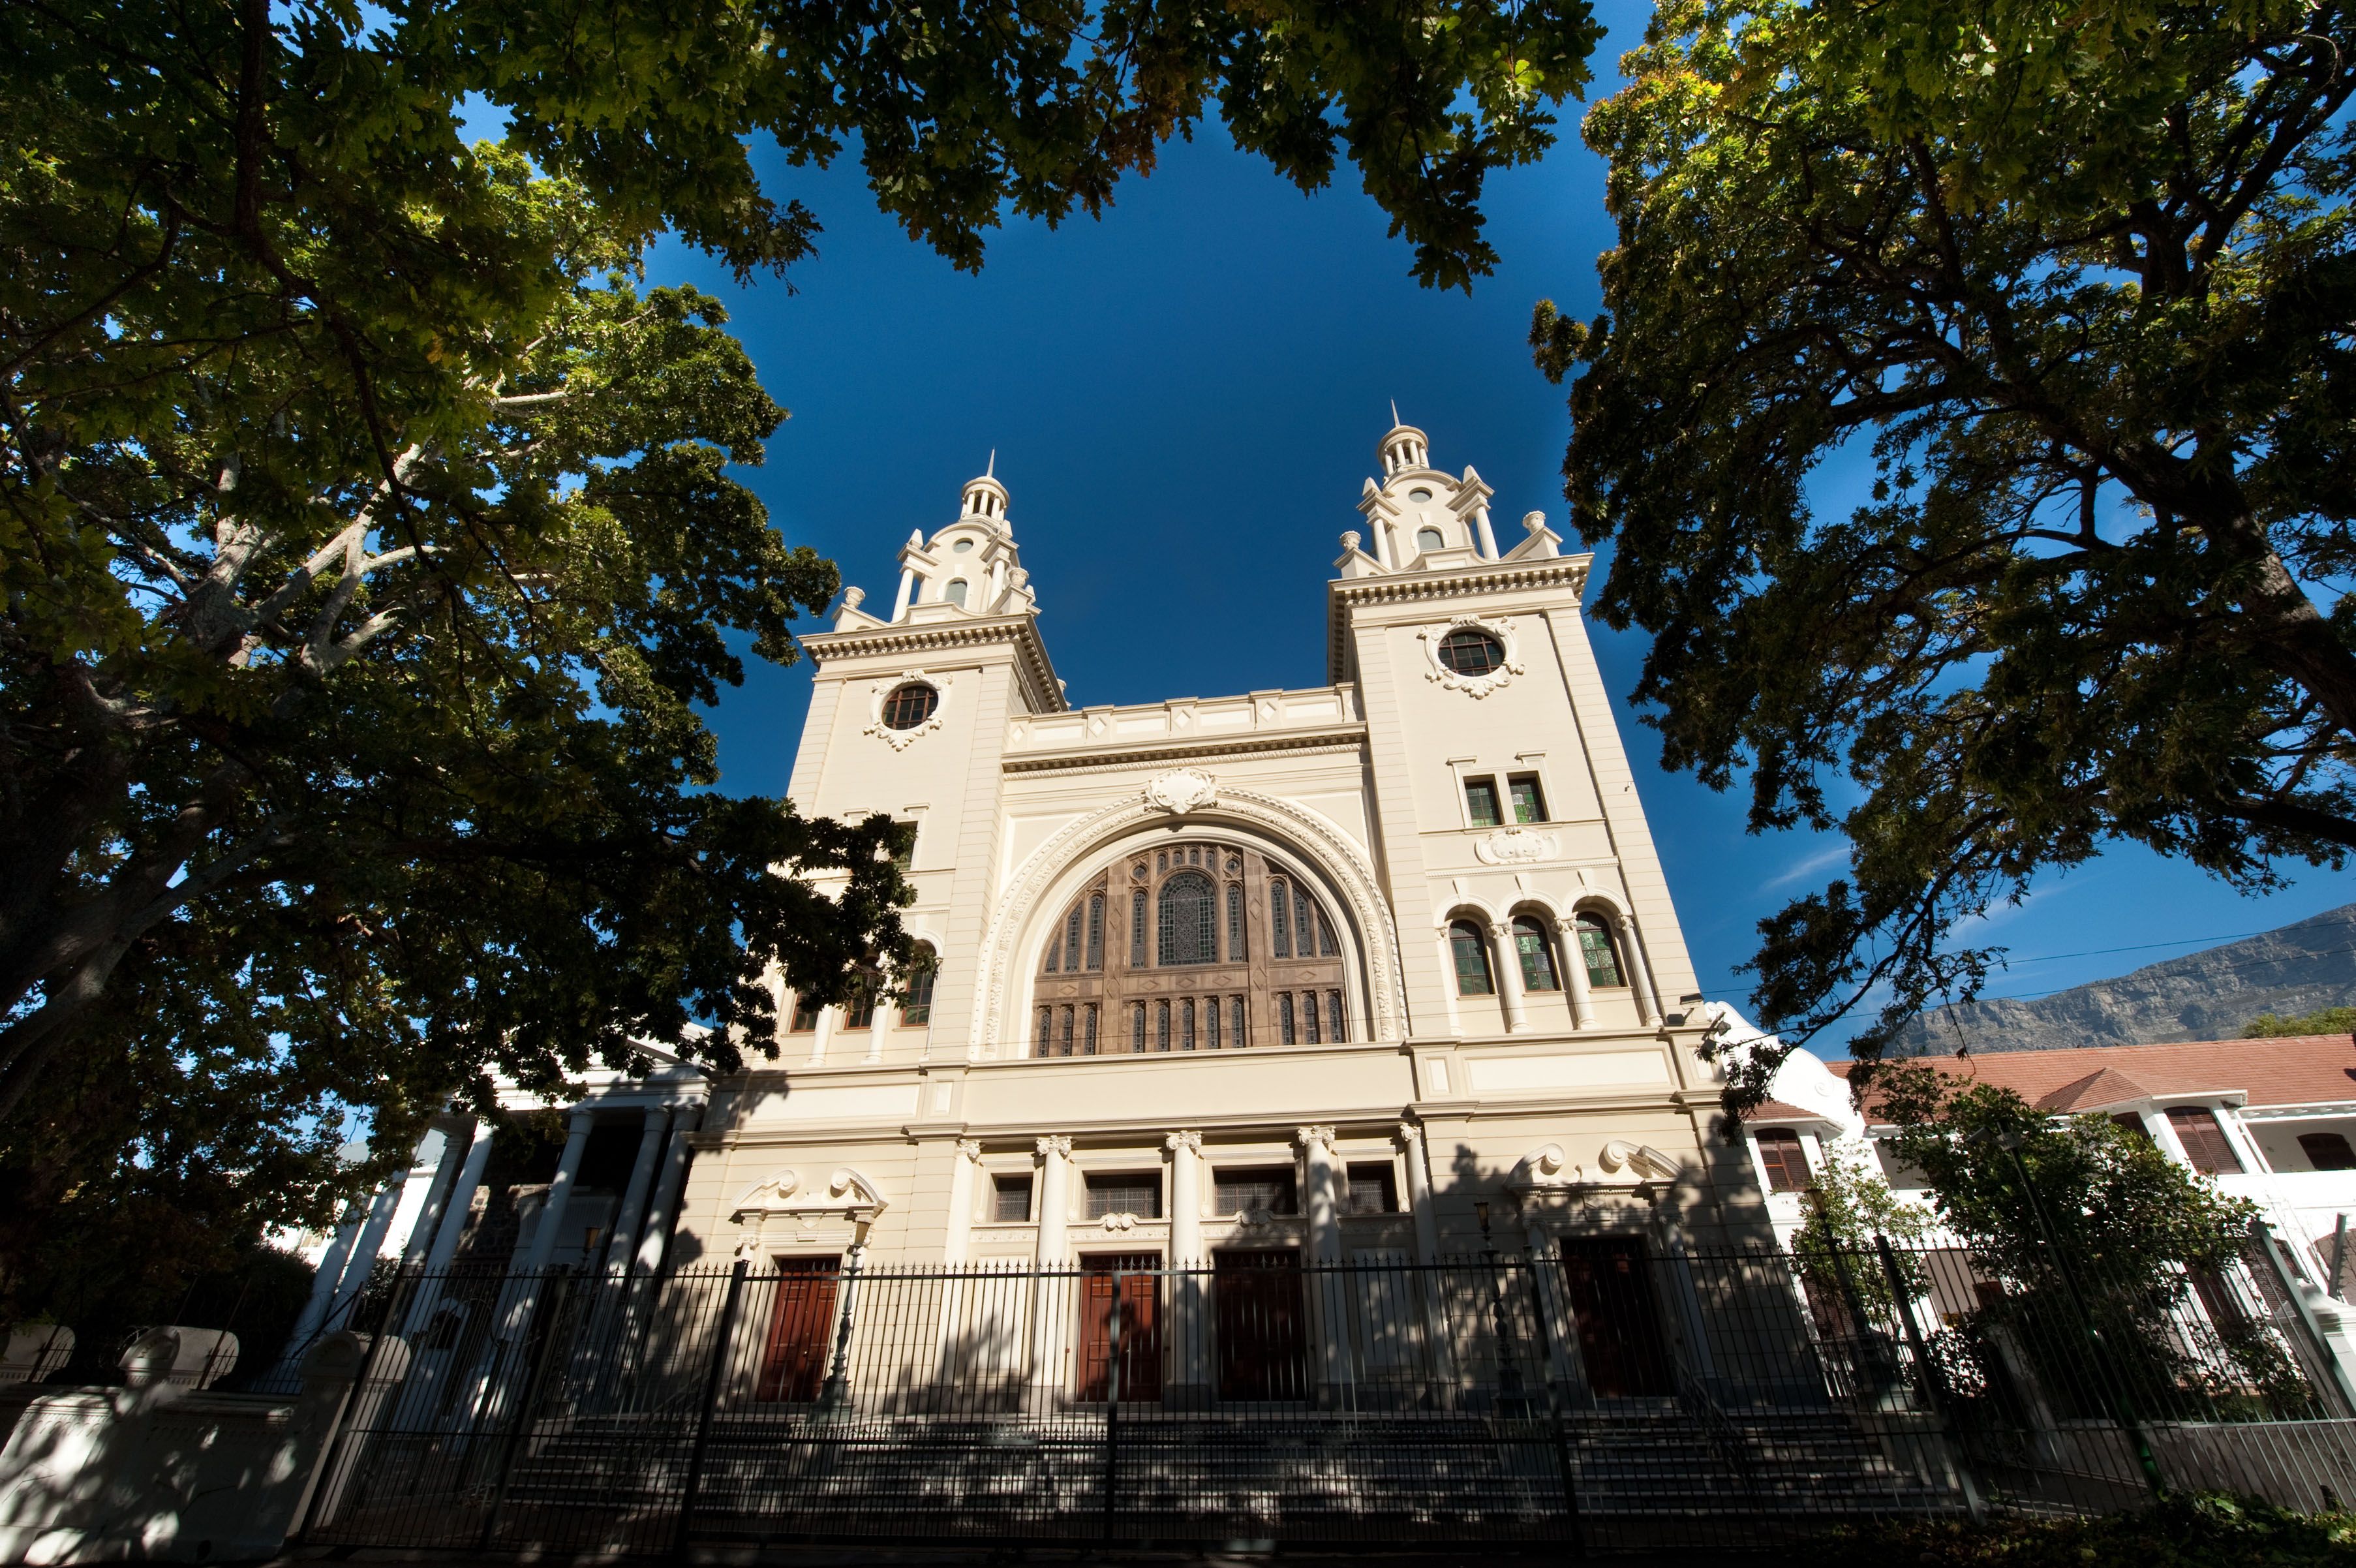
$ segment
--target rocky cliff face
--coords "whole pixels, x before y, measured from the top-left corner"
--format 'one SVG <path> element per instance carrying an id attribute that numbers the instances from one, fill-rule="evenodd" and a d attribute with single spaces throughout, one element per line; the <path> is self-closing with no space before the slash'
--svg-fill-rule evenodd
<path id="1" fill-rule="evenodd" d="M 1915 1022 L 1892 1047 L 1893 1054 L 1945 1053 L 1966 1043 L 1973 1051 L 2029 1050 L 2236 1037 L 2262 1012 L 2296 1016 L 2324 1007 L 2356 1004 L 2356 903 L 2270 932 L 2141 968 L 2119 978 L 2094 983 L 2039 999 L 1988 1001 L 1939 1010 Z"/>

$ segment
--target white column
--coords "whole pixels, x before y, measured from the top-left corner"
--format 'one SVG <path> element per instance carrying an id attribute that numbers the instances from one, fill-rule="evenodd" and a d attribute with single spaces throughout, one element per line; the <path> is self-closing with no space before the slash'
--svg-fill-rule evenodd
<path id="1" fill-rule="evenodd" d="M 1506 1026 L 1509 1033 L 1525 1032 L 1527 1027 L 1522 972 L 1511 921 L 1499 921 L 1490 926 L 1497 956 L 1498 988 L 1504 1005 Z"/>
<path id="2" fill-rule="evenodd" d="M 441 1215 L 460 1162 L 454 1125 L 433 1128 L 443 1140 L 416 1216 L 403 1242 L 402 1262 L 403 1270 L 415 1270 L 437 1230 Z"/>
<path id="3" fill-rule="evenodd" d="M 830 1039 L 835 1009 L 831 1007 L 820 1007 L 817 1011 L 812 1032 L 810 1052 L 807 1065 L 815 1068 L 823 1064 Z"/>
<path id="4" fill-rule="evenodd" d="M 1482 554 L 1485 558 L 1494 560 L 1498 558 L 1498 551 L 1493 532 L 1489 509 L 1483 504 L 1475 510 L 1475 523 Z"/>
<path id="5" fill-rule="evenodd" d="M 641 1141 L 625 1192 L 616 1216 L 605 1258 L 605 1273 L 617 1278 L 626 1273 L 633 1260 L 637 1236 L 644 1216 L 647 1199 L 660 1161 L 669 1116 L 669 1107 L 653 1105 L 646 1111 Z"/>
<path id="6" fill-rule="evenodd" d="M 905 617 L 911 601 L 916 577 L 914 566 L 904 565 L 900 576 L 892 619 L 895 624 Z"/>
<path id="7" fill-rule="evenodd" d="M 878 996 L 873 1005 L 870 1022 L 868 1048 L 863 1062 L 870 1064 L 880 1063 L 884 1058 L 893 1009 L 889 1002 Z"/>
<path id="8" fill-rule="evenodd" d="M 991 562 L 989 571 L 987 599 L 980 607 L 987 613 L 994 610 L 1004 590 L 1005 563 L 1002 557 Z"/>
<path id="9" fill-rule="evenodd" d="M 1368 520 L 1372 523 L 1376 559 L 1379 564 L 1387 569 L 1392 569 L 1394 565 L 1388 522 L 1377 512 Z"/>
<path id="10" fill-rule="evenodd" d="M 1172 1156 L 1171 1265 L 1175 1268 L 1197 1267 L 1203 1262 L 1200 1131 L 1180 1131 L 1168 1134 L 1164 1143 Z"/>
<path id="11" fill-rule="evenodd" d="M 944 1262 L 952 1266 L 967 1262 L 974 1204 L 974 1178 L 982 1154 L 979 1141 L 966 1139 L 956 1143 L 949 1186 L 948 1224 L 944 1240 Z"/>
<path id="12" fill-rule="evenodd" d="M 492 1118 L 477 1118 L 472 1136 L 423 1266 L 427 1273 L 440 1273 L 451 1265 L 471 1213 L 472 1199 L 480 1184 L 491 1151 L 496 1124 Z"/>
<path id="13" fill-rule="evenodd" d="M 1335 1131 L 1332 1126 L 1304 1126 L 1297 1129 L 1296 1139 L 1306 1155 L 1306 1185 L 1305 1206 L 1312 1261 L 1335 1263 L 1341 1260 L 1338 1198 L 1334 1154 Z"/>
<path id="14" fill-rule="evenodd" d="M 337 1291 L 364 1221 L 362 1213 L 355 1203 L 344 1210 L 349 1216 L 337 1226 L 316 1272 L 312 1292 L 290 1335 L 287 1354 L 296 1356 L 324 1322 L 329 1303 Z"/>
<path id="15" fill-rule="evenodd" d="M 470 1142 L 448 1194 L 421 1271 L 422 1278 L 401 1333 L 412 1342 L 431 1322 L 442 1297 L 446 1272 L 450 1268 L 470 1217 L 473 1196 L 480 1184 L 492 1148 L 495 1122 L 489 1118 L 477 1119 Z"/>
<path id="16" fill-rule="evenodd" d="M 1577 921 L 1575 917 L 1555 920 L 1564 973 L 1564 980 L 1573 1013 L 1575 1026 L 1581 1029 L 1591 1028 L 1596 1022 L 1590 979 Z"/>
<path id="17" fill-rule="evenodd" d="M 690 1104 L 680 1108 L 672 1114 L 669 1142 L 661 1173 L 637 1247 L 637 1268 L 640 1273 L 651 1277 L 659 1271 L 664 1260 L 669 1237 L 676 1226 L 678 1205 L 691 1151 L 688 1141 L 700 1123 L 702 1107 Z"/>
<path id="18" fill-rule="evenodd" d="M 584 1107 L 573 1111 L 568 1124 L 568 1136 L 558 1167 L 541 1208 L 530 1250 L 518 1273 L 533 1275 L 548 1267 L 569 1202 L 571 1187 L 575 1179 L 594 1122 L 594 1113 Z"/>
<path id="19" fill-rule="evenodd" d="M 1645 1025 L 1651 1026 L 1660 1025 L 1663 1015 L 1641 945 L 1636 927 L 1629 916 L 1623 913 L 1618 916 L 1617 923 L 1621 935 L 1624 959 L 1630 972 L 1629 977 Z"/>
<path id="20" fill-rule="evenodd" d="M 1073 1293 L 1070 1280 L 1049 1277 L 1049 1272 L 1066 1266 L 1069 1137 L 1037 1138 L 1035 1148 L 1040 1160 L 1039 1207 L 1036 1273 L 1033 1281 L 1032 1367 L 1032 1382 L 1044 1391 L 1061 1386 L 1066 1306 Z"/>
<path id="21" fill-rule="evenodd" d="M 367 1283 L 397 1208 L 404 1183 L 397 1178 L 374 1194 L 365 1223 L 346 1262 L 339 1286 L 328 1307 L 325 1323 L 339 1326 Z"/>
<path id="22" fill-rule="evenodd" d="M 1422 1130 L 1416 1123 L 1401 1122 L 1396 1132 L 1407 1170 L 1408 1194 L 1417 1236 L 1419 1262 L 1425 1264 L 1436 1263 L 1439 1254 L 1437 1223 Z"/>

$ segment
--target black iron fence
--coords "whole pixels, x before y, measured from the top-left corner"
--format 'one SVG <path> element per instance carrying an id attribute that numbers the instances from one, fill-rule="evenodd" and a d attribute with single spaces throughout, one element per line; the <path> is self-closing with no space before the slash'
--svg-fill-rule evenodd
<path id="1" fill-rule="evenodd" d="M 1059 1269 L 882 1267 L 830 1258 L 648 1278 L 586 1274 L 391 1276 L 370 1287 L 353 1325 L 372 1336 L 369 1367 L 306 1528 L 313 1543 L 668 1552 L 693 1541 L 971 1538 L 1189 1541 L 1482 1541 L 1603 1549 L 1776 1543 L 1842 1518 L 2013 1509 L 2094 1511 L 2135 1502 L 2155 1486 L 2223 1487 L 2309 1508 L 2356 1495 L 2356 1408 L 2332 1348 L 2273 1255 L 2256 1242 L 2195 1267 L 2162 1262 L 2130 1279 L 2002 1269 L 1965 1246 L 1706 1251 L 1612 1237 L 1564 1240 L 1559 1257 L 1314 1262 L 1280 1249 L 1219 1253 L 1204 1268 L 1169 1269 L 1154 1255 L 1096 1257 Z"/>

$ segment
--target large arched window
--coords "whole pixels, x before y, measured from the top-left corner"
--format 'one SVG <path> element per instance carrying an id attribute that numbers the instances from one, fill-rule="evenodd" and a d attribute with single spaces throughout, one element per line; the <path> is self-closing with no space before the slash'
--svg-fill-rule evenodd
<path id="1" fill-rule="evenodd" d="M 1215 963 L 1218 959 L 1215 885 L 1207 875 L 1188 870 L 1170 876 L 1160 889 L 1157 911 L 1159 964 L 1165 966 Z"/>
<path id="2" fill-rule="evenodd" d="M 1264 1043 L 1329 1044 L 1349 1040 L 1351 1028 L 1344 945 L 1346 931 L 1317 893 L 1316 879 L 1254 847 L 1205 841 L 1159 842 L 1112 864 L 1053 914 L 1038 953 L 1033 1005 L 1052 1009 L 1046 1050 L 1040 1050 L 1035 1015 L 1029 1020 L 1031 1054 L 1055 1057 L 1130 1052 L 1232 1050 Z"/>
<path id="3" fill-rule="evenodd" d="M 968 581 L 961 577 L 953 579 L 948 584 L 944 596 L 944 601 L 961 608 L 967 607 L 969 588 Z"/>
<path id="4" fill-rule="evenodd" d="M 1515 917 L 1512 925 L 1525 990 L 1528 992 L 1553 992 L 1561 989 L 1550 939 L 1543 923 L 1533 916 L 1522 915 Z"/>
<path id="5" fill-rule="evenodd" d="M 1461 995 L 1488 995 L 1495 993 L 1485 935 L 1479 925 L 1470 920 L 1457 920 L 1449 927 L 1449 940 L 1456 974 L 1458 991 Z"/>
<path id="6" fill-rule="evenodd" d="M 1605 921 L 1596 914 L 1582 911 L 1576 918 L 1581 953 L 1590 985 L 1597 987 L 1621 987 L 1626 984 L 1615 941 Z"/>

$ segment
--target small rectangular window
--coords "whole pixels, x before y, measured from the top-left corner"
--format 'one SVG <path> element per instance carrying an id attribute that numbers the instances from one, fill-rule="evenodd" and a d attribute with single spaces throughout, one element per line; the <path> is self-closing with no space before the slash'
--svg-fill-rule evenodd
<path id="1" fill-rule="evenodd" d="M 1509 780 L 1510 798 L 1515 822 L 1518 823 L 1542 822 L 1548 821 L 1538 779 L 1535 774 L 1513 775 Z"/>
<path id="2" fill-rule="evenodd" d="M 1083 1054 L 1093 1057 L 1098 1053 L 1099 1008 L 1097 1004 L 1091 1004 L 1086 1008 L 1085 1024 L 1085 1046 Z"/>
<path id="3" fill-rule="evenodd" d="M 789 1026 L 793 1032 L 810 1032 L 816 1029 L 820 1010 L 819 1005 L 808 998 L 797 995 Z"/>
<path id="4" fill-rule="evenodd" d="M 1278 994 L 1280 1044 L 1290 1045 L 1296 1044 L 1295 1007 L 1293 994 L 1288 991 Z"/>
<path id="5" fill-rule="evenodd" d="M 1341 1205 L 1342 1213 L 1353 1215 L 1384 1214 L 1397 1211 L 1394 1169 L 1389 1163 L 1351 1164 L 1346 1168 L 1346 1184 Z"/>
<path id="6" fill-rule="evenodd" d="M 1466 803 L 1471 824 L 1475 827 L 1495 827 L 1501 825 L 1498 796 L 1494 778 L 1467 779 L 1465 786 Z"/>
<path id="7" fill-rule="evenodd" d="M 997 1223 L 1023 1223 L 1031 1219 L 1032 1176 L 1026 1175 L 1000 1175 L 993 1177 L 993 1194 L 992 1219 Z"/>
<path id="8" fill-rule="evenodd" d="M 920 826 L 919 822 L 895 822 L 894 843 L 892 852 L 892 860 L 896 869 L 904 874 L 911 870 Z"/>
<path id="9" fill-rule="evenodd" d="M 2320 1171 L 2337 1171 L 2356 1169 L 2356 1153 L 2344 1134 L 2334 1132 L 2298 1134 L 2297 1141 L 2313 1169 Z"/>
<path id="10" fill-rule="evenodd" d="M 1087 1219 L 1100 1219 L 1109 1215 L 1129 1214 L 1143 1219 L 1160 1219 L 1160 1183 L 1157 1176 L 1143 1173 L 1089 1174 L 1087 1177 Z"/>
<path id="11" fill-rule="evenodd" d="M 1814 1183 L 1798 1133 L 1791 1129 L 1768 1128 L 1760 1130 L 1755 1134 L 1768 1181 L 1769 1190 L 1772 1192 L 1795 1192 L 1808 1189 Z"/>
<path id="12" fill-rule="evenodd" d="M 1214 1178 L 1214 1211 L 1223 1217 L 1257 1210 L 1274 1215 L 1289 1216 L 1298 1214 L 1297 1187 L 1294 1169 L 1288 1166 L 1218 1170 Z"/>
<path id="13" fill-rule="evenodd" d="M 1334 1044 L 1348 1040 L 1342 993 L 1337 990 L 1326 993 L 1329 1030 L 1329 1040 Z"/>

